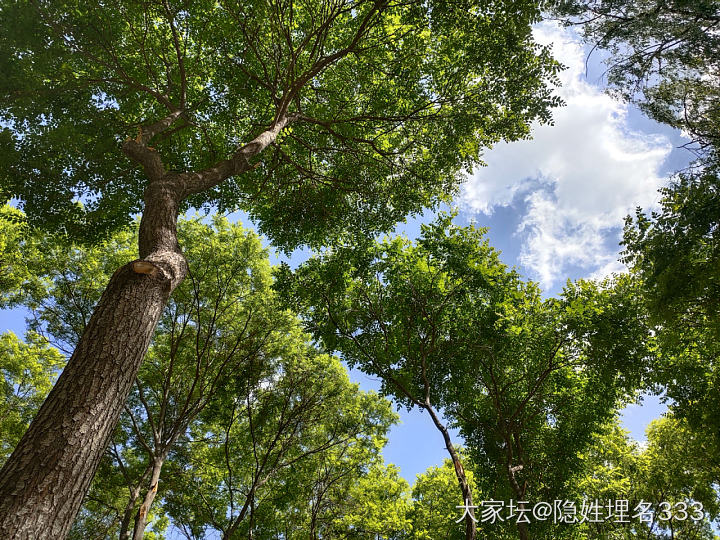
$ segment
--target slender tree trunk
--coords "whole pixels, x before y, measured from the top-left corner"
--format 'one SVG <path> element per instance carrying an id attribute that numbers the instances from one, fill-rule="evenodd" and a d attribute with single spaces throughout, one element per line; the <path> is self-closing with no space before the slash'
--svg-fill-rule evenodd
<path id="1" fill-rule="evenodd" d="M 152 474 L 150 480 L 150 486 L 139 509 L 138 510 L 133 533 L 133 540 L 142 540 L 147 523 L 147 517 L 151 506 L 156 496 L 161 472 L 165 457 L 158 457 L 153 464 Z"/>
<path id="2" fill-rule="evenodd" d="M 509 479 L 515 493 L 518 498 L 518 506 L 521 510 L 525 510 L 525 503 L 519 501 L 522 501 L 524 497 L 524 494 L 522 490 L 516 480 L 513 472 L 509 470 Z M 526 522 L 518 522 L 517 524 L 518 532 L 520 540 L 530 540 L 529 530 Z"/>
<path id="3" fill-rule="evenodd" d="M 262 486 L 269 477 L 267 475 L 262 482 L 258 483 L 256 478 L 253 482 L 253 484 L 247 496 L 246 496 L 244 504 L 238 516 L 232 520 L 230 527 L 225 531 L 222 537 L 222 540 L 228 540 L 233 536 L 248 513 L 249 513 L 252 518 L 253 513 L 255 494 L 257 489 Z M 252 522 L 249 529 L 252 530 Z"/>
<path id="4" fill-rule="evenodd" d="M 0 473 L 0 538 L 7 540 L 60 539 L 67 535 L 111 437 L 157 324 L 173 290 L 186 275 L 187 266 L 177 243 L 175 228 L 181 192 L 170 177 L 151 183 L 146 191 L 145 208 L 140 231 L 140 260 L 127 264 L 116 271 L 101 298 L 74 352 L 51 392 Z"/>
<path id="5" fill-rule="evenodd" d="M 134 487 L 130 489 L 130 494 L 128 502 L 125 507 L 118 536 L 119 540 L 130 540 L 130 524 L 132 520 L 133 512 L 135 505 L 140 493 L 142 485 L 146 478 L 151 472 L 151 468 L 149 467 L 144 471 L 142 476 Z"/>
<path id="6" fill-rule="evenodd" d="M 465 472 L 458 454 L 451 441 L 448 430 L 437 415 L 430 403 L 426 399 L 425 408 L 429 413 L 435 425 L 442 435 L 444 439 L 446 447 L 451 457 L 457 478 L 460 485 L 463 496 L 463 502 L 469 509 L 465 517 L 466 531 L 466 540 L 475 540 L 477 533 L 474 516 L 472 492 L 466 477 Z"/>
<path id="7" fill-rule="evenodd" d="M 134 509 L 140 490 L 138 485 L 131 493 L 130 498 L 125 507 L 122 518 L 118 535 L 118 540 L 130 540 L 130 525 Z"/>
<path id="8" fill-rule="evenodd" d="M 524 499 L 525 495 L 525 489 L 520 486 L 515 476 L 515 473 L 518 469 L 512 465 L 513 459 L 512 443 L 509 437 L 505 436 L 506 451 L 507 457 L 507 473 L 509 482 L 518 500 L 518 508 L 524 511 L 525 507 Z M 518 532 L 520 540 L 529 540 L 530 538 L 528 527 L 526 522 L 518 522 L 517 524 Z"/>

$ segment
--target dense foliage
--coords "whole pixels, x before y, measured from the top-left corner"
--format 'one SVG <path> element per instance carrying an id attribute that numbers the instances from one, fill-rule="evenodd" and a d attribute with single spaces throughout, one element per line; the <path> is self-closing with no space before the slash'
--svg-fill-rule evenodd
<path id="1" fill-rule="evenodd" d="M 363 247 L 340 245 L 300 266 L 293 275 L 286 266 L 279 274 L 279 287 L 308 319 L 308 327 L 331 350 L 339 350 L 348 362 L 381 379 L 384 392 L 409 408 L 416 406 L 434 416 L 434 408 L 441 407 L 462 433 L 472 460 L 483 468 L 483 474 L 475 479 L 483 493 L 499 500 L 552 500 L 560 497 L 578 464 L 577 457 L 603 422 L 643 384 L 651 356 L 651 336 L 634 281 L 622 278 L 602 286 L 590 282 L 569 283 L 559 299 L 542 299 L 537 285 L 522 281 L 516 271 L 508 269 L 483 237 L 484 230 L 454 227 L 447 215 L 424 227 L 415 244 L 399 238 Z M 520 530 L 521 538 L 530 533 Z"/>
<path id="2" fill-rule="evenodd" d="M 627 433 L 618 426 L 617 421 L 610 422 L 598 433 L 589 449 L 582 454 L 584 469 L 574 480 L 574 492 L 578 498 L 605 501 L 627 500 L 629 509 L 634 509 L 642 502 L 649 503 L 657 512 L 632 524 L 612 522 L 588 523 L 584 528 L 590 536 L 620 539 L 643 537 L 652 538 L 682 538 L 715 539 L 710 522 L 718 516 L 720 500 L 717 495 L 718 461 L 707 445 L 710 438 L 693 430 L 672 415 L 667 415 L 653 421 L 646 430 L 647 442 L 642 445 L 628 438 Z"/>
<path id="3" fill-rule="evenodd" d="M 455 226 L 446 214 L 423 228 L 418 238 L 371 238 L 406 216 L 449 199 L 489 145 L 530 136 L 531 122 L 547 122 L 560 100 L 550 92 L 559 65 L 531 37 L 542 7 L 532 0 L 321 0 L 63 2 L 6 0 L 0 1 L 0 197 L 16 204 L 0 208 L 0 308 L 24 308 L 28 314 L 26 335 L 0 334 L 0 465 L 8 459 L 92 321 L 103 294 L 146 278 L 122 273 L 128 262 L 152 254 L 170 269 L 166 296 L 153 305 L 161 315 L 123 409 L 70 535 L 74 539 L 106 538 L 341 539 L 714 539 L 720 508 L 719 256 L 720 6 L 716 0 L 553 0 L 542 4 L 608 55 L 608 90 L 662 123 L 683 130 L 697 159 L 664 189 L 655 212 L 638 211 L 625 225 L 624 257 L 632 273 L 600 282 L 572 281 L 553 299 L 502 263 L 480 228 Z M 396 418 L 389 397 L 396 406 L 425 410 L 443 436 L 450 459 L 418 476 L 412 487 L 381 454 Z M 555 521 L 486 520 L 488 503 L 513 501 L 522 514 L 539 501 L 612 504 L 624 500 L 631 514 L 646 503 L 655 510 L 646 519 Z M 183 219 L 175 232 L 177 214 L 193 206 L 211 211 L 245 209 L 278 248 L 331 245 L 293 271 L 287 265 L 273 272 L 258 235 L 221 217 Z M 663 394 L 671 410 L 649 426 L 645 443 L 633 442 L 619 426 L 616 414 L 642 390 Z M 381 393 L 360 391 L 334 353 L 381 381 Z M 121 350 L 135 334 L 113 342 L 112 324 L 101 338 Z"/>
<path id="4" fill-rule="evenodd" d="M 290 2 L 285 0 L 126 2 L 32 2 L 9 0 L 0 5 L 0 20 L 5 31 L 0 38 L 0 87 L 1 151 L 0 197 L 17 197 L 31 224 L 92 240 L 127 223 L 142 209 L 147 176 L 120 149 L 128 136 L 147 144 L 168 171 L 202 174 L 223 169 L 245 144 L 286 116 L 289 124 L 254 165 L 196 188 L 186 204 L 248 209 L 277 245 L 290 246 L 305 242 L 318 243 L 329 230 L 380 230 L 454 192 L 458 171 L 478 162 L 480 150 L 498 140 L 527 137 L 531 120 L 549 121 L 549 109 L 559 103 L 547 87 L 557 68 L 546 50 L 533 43 L 529 26 L 540 18 L 535 1 L 431 2 L 382 0 Z"/>
<path id="5" fill-rule="evenodd" d="M 636 285 L 628 277 L 601 286 L 588 282 L 569 283 L 558 299 L 542 299 L 536 286 L 503 265 L 478 229 L 455 227 L 447 215 L 428 227 L 414 244 L 401 238 L 365 244 L 365 251 L 341 245 L 295 270 L 281 269 L 276 288 L 304 307 L 311 328 L 350 362 L 382 378 L 383 392 L 405 406 L 436 407 L 462 434 L 467 446 L 455 449 L 477 506 L 488 500 L 574 500 L 615 499 L 702 503 L 710 518 L 717 515 L 718 455 L 713 437 L 670 417 L 652 425 L 647 449 L 635 448 L 610 420 L 642 382 L 653 350 Z M 196 218 L 181 222 L 180 235 L 187 243 L 191 273 L 166 309 L 114 436 L 71 533 L 71 538 L 132 538 L 134 530 L 148 538 L 164 538 L 172 529 L 193 538 L 374 538 L 403 539 L 466 538 L 460 507 L 464 503 L 453 459 L 427 471 L 410 488 L 393 465 L 385 465 L 380 454 L 395 416 L 385 398 L 358 390 L 338 360 L 316 350 L 274 292 L 267 254 L 256 235 L 219 217 L 206 224 Z M 135 249 L 133 233 L 122 232 L 95 248 L 72 248 L 49 237 L 27 237 L 10 251 L 34 270 L 7 298 L 30 309 L 32 330 L 25 344 L 13 335 L 2 336 L 5 388 L 0 438 L 4 452 L 12 448 L 65 360 L 54 346 L 70 351 L 82 331 L 83 315 L 96 300 L 115 261 Z M 561 538 L 626 537 L 627 529 L 609 522 L 568 525 L 534 523 L 521 534 L 512 520 L 477 525 L 484 538 Z M 710 539 L 707 520 L 673 524 L 678 531 Z M 671 523 L 658 522 L 642 534 L 662 538 Z"/>
<path id="6" fill-rule="evenodd" d="M 559 65 L 533 40 L 531 26 L 541 15 L 536 1 L 325 0 L 306 2 L 263 0 L 245 2 L 194 0 L 138 0 L 96 3 L 7 0 L 0 3 L 0 23 L 9 30 L 0 36 L 0 198 L 17 200 L 31 227 L 54 231 L 74 240 L 95 243 L 128 226 L 134 214 L 141 213 L 138 260 L 118 265 L 44 408 L 40 410 L 0 476 L 0 531 L 5 535 L 65 535 L 86 491 L 147 351 L 155 326 L 174 289 L 187 277 L 188 266 L 175 228 L 178 215 L 189 207 L 247 211 L 277 247 L 288 249 L 304 244 L 317 245 L 347 230 L 363 234 L 389 230 L 399 220 L 450 199 L 466 171 L 479 163 L 482 150 L 496 142 L 528 137 L 531 122 L 549 122 L 550 109 L 561 102 L 550 90 Z M 63 424 L 76 425 L 77 444 L 68 444 Z M 66 476 L 77 461 L 88 462 L 87 474 Z M 43 466 L 48 446 L 57 452 L 50 467 Z M 41 476 L 49 489 L 33 490 L 29 485 Z"/>

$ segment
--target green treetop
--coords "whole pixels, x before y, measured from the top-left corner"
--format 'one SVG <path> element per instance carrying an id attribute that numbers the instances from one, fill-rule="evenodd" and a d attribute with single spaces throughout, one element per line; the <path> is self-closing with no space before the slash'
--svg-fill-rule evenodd
<path id="1" fill-rule="evenodd" d="M 6 460 L 24 432 L 48 393 L 59 371 L 64 364 L 64 358 L 56 349 L 52 348 L 42 336 L 32 332 L 28 333 L 25 343 L 11 332 L 0 335 L 0 465 Z"/>
<path id="2" fill-rule="evenodd" d="M 642 384 L 650 355 L 648 347 L 649 332 L 634 281 L 624 278 L 603 287 L 586 281 L 568 285 L 560 299 L 543 299 L 536 285 L 522 281 L 517 273 L 505 266 L 483 236 L 484 230 L 452 226 L 450 215 L 424 227 L 415 244 L 401 238 L 362 245 L 338 246 L 300 266 L 293 274 L 285 267 L 280 274 L 279 287 L 305 314 L 308 326 L 328 348 L 340 351 L 348 362 L 381 379 L 383 391 L 404 405 L 426 410 L 445 437 L 465 500 L 470 490 L 459 455 L 455 452 L 437 412 L 441 409 L 460 429 L 476 469 L 484 472 L 475 479 L 483 494 L 502 500 L 543 500 L 558 498 L 573 469 L 578 467 L 577 453 L 589 444 L 595 427 L 603 422 Z M 518 532 L 527 539 L 529 531 L 521 524 Z"/>
<path id="3" fill-rule="evenodd" d="M 392 0 L 320 1 L 253 0 L 245 3 L 198 1 L 70 3 L 7 1 L 0 6 L 2 24 L 0 104 L 2 158 L 1 196 L 18 198 L 32 225 L 62 230 L 91 240 L 128 222 L 132 215 L 142 210 L 146 184 L 171 174 L 181 193 L 179 204 L 247 209 L 278 246 L 320 242 L 326 232 L 340 229 L 381 230 L 454 191 L 458 171 L 477 162 L 481 148 L 499 140 L 526 137 L 531 120 L 549 121 L 549 108 L 559 103 L 546 86 L 557 68 L 545 49 L 534 44 L 529 27 L 540 15 L 534 1 L 397 2 Z"/>
<path id="4" fill-rule="evenodd" d="M 595 436 L 592 444 L 582 455 L 583 467 L 573 480 L 571 491 L 578 500 L 627 501 L 629 510 L 623 524 L 613 517 L 598 523 L 588 523 L 576 527 L 580 533 L 588 536 L 622 540 L 640 537 L 652 539 L 669 538 L 691 538 L 712 540 L 718 538 L 711 530 L 711 523 L 717 519 L 720 506 L 717 490 L 718 470 L 717 452 L 710 447 L 711 439 L 689 428 L 686 423 L 670 414 L 652 421 L 646 431 L 647 441 L 641 444 L 629 439 L 627 432 L 620 427 L 615 419 L 601 428 Z M 641 502 L 651 504 L 651 511 L 640 518 L 638 508 Z"/>
<path id="5" fill-rule="evenodd" d="M 560 102 L 548 89 L 558 66 L 532 39 L 531 26 L 540 16 L 535 1 L 312 0 L 193 1 L 39 2 L 4 0 L 0 3 L 0 69 L 4 75 L 0 88 L 0 196 L 18 199 L 31 225 L 94 241 L 125 225 L 140 211 L 139 258 L 115 271 L 63 373 L 0 477 L 0 534 L 61 535 L 68 530 L 115 426 L 165 304 L 188 270 L 176 233 L 177 215 L 189 206 L 247 210 L 277 247 L 289 248 L 303 243 L 317 245 L 343 230 L 369 232 L 388 229 L 397 221 L 454 194 L 464 170 L 478 163 L 482 149 L 500 140 L 527 137 L 532 121 L 549 121 L 549 109 Z M 85 473 L 68 478 L 67 471 L 79 461 L 89 463 Z M 48 445 L 53 448 L 52 467 L 42 466 Z M 41 477 L 48 489 L 33 490 L 33 482 Z"/>

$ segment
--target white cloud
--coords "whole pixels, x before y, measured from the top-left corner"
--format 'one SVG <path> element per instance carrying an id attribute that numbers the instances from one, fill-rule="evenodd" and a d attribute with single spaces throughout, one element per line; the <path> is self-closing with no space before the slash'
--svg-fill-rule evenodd
<path id="1" fill-rule="evenodd" d="M 597 280 L 601 280 L 604 278 L 613 274 L 617 274 L 627 272 L 628 269 L 626 265 L 618 260 L 617 258 L 613 258 L 613 259 L 598 268 L 588 276 L 590 279 Z"/>
<path id="2" fill-rule="evenodd" d="M 617 268 L 617 237 L 623 218 L 637 206 L 652 207 L 657 201 L 657 190 L 663 183 L 659 170 L 672 148 L 668 138 L 652 134 L 633 132 L 627 126 L 628 106 L 612 98 L 585 79 L 585 53 L 580 43 L 569 31 L 547 23 L 535 28 L 538 41 L 552 44 L 555 57 L 569 68 L 559 75 L 563 86 L 557 90 L 568 105 L 554 111 L 554 126 L 535 126 L 532 140 L 499 144 L 484 156 L 488 166 L 478 169 L 465 185 L 462 202 L 469 210 L 491 214 L 497 206 L 517 205 L 527 209 L 518 230 L 524 240 L 519 261 L 533 271 L 545 287 L 552 286 L 570 266 L 579 266 L 589 273 Z"/>

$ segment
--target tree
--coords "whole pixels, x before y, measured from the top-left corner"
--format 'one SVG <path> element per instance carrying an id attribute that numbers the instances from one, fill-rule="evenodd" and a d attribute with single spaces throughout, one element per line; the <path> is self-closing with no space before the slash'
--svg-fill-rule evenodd
<path id="1" fill-rule="evenodd" d="M 237 385 L 227 399 L 208 409 L 192 430 L 191 441 L 175 459 L 173 484 L 165 495 L 167 511 L 175 523 L 195 539 L 213 533 L 225 539 L 290 537 L 315 538 L 341 538 L 363 521 L 352 513 L 364 511 L 352 498 L 353 489 L 358 489 L 358 483 L 383 477 L 369 473 L 377 466 L 387 430 L 396 419 L 389 403 L 374 393 L 360 392 L 337 359 L 300 347 L 260 369 L 258 384 Z M 378 508 L 378 513 L 392 514 L 392 507 Z M 371 505 L 380 506 L 384 500 L 371 500 Z"/>
<path id="2" fill-rule="evenodd" d="M 594 47 L 609 52 L 607 73 L 609 86 L 617 95 L 636 104 L 653 119 L 683 130 L 692 140 L 690 146 L 704 161 L 716 161 L 720 132 L 720 65 L 717 53 L 720 42 L 717 29 L 720 24 L 720 3 L 716 0 L 635 0 L 624 2 L 609 0 L 552 0 L 547 4 L 568 24 L 579 26 L 586 40 L 593 43 Z"/>
<path id="3" fill-rule="evenodd" d="M 549 501 L 563 498 L 574 470 L 580 467 L 578 454 L 591 443 L 594 431 L 622 405 L 634 399 L 636 390 L 644 384 L 651 358 L 650 332 L 637 288 L 631 279 L 621 278 L 601 284 L 583 281 L 567 284 L 559 298 L 542 299 L 536 286 L 531 283 L 510 290 L 493 305 L 495 319 L 492 325 L 483 323 L 481 300 L 474 300 L 457 317 L 457 335 L 462 337 L 464 371 L 457 370 L 448 382 L 448 413 L 455 418 L 473 459 L 486 472 L 477 480 L 483 492 L 494 500 Z M 558 538 L 563 533 L 550 522 L 538 521 L 524 525 L 518 520 L 519 537 Z M 518 513 L 525 506 L 518 501 Z"/>
<path id="4" fill-rule="evenodd" d="M 609 88 L 617 95 L 633 102 L 654 120 L 682 130 L 691 137 L 700 158 L 691 169 L 677 174 L 669 187 L 661 189 L 660 210 L 647 215 L 639 209 L 634 220 L 627 218 L 625 232 L 625 261 L 637 269 L 652 291 L 651 309 L 663 318 L 672 311 L 683 312 L 683 303 L 713 294 L 715 275 L 718 213 L 718 144 L 720 140 L 720 66 L 716 52 L 720 44 L 720 37 L 716 30 L 720 22 L 720 4 L 715 0 L 688 1 L 682 0 L 663 1 L 641 0 L 620 3 L 606 0 L 559 0 L 549 4 L 566 23 L 579 26 L 586 40 L 611 53 L 607 61 Z"/>
<path id="5" fill-rule="evenodd" d="M 499 140 L 527 136 L 531 120 L 548 121 L 549 108 L 559 103 L 546 87 L 558 66 L 532 41 L 530 27 L 539 14 L 533 1 L 396 2 L 392 0 L 325 1 L 298 3 L 282 0 L 258 0 L 249 3 L 146 1 L 94 4 L 4 0 L 0 8 L 4 32 L 0 40 L 2 135 L 2 195 L 18 199 L 31 224 L 89 239 L 102 238 L 142 210 L 138 257 L 114 273 L 61 377 L 0 475 L 0 529 L 3 535 L 62 536 L 67 532 L 114 428 L 168 298 L 188 272 L 175 231 L 177 214 L 189 206 L 245 207 L 278 246 L 288 248 L 303 243 L 317 244 L 342 229 L 377 231 L 448 196 L 456 187 L 461 169 L 477 164 L 480 148 Z"/>
<path id="6" fill-rule="evenodd" d="M 617 418 L 613 418 L 604 425 L 600 426 L 593 438 L 592 444 L 581 454 L 582 466 L 573 479 L 570 496 L 580 502 L 589 502 L 602 501 L 603 506 L 608 501 L 628 501 L 628 514 L 624 519 L 633 524 L 615 523 L 610 519 L 574 526 L 580 528 L 585 535 L 592 535 L 614 539 L 634 538 L 632 527 L 642 526 L 638 519 L 631 517 L 637 514 L 636 508 L 642 499 L 638 492 L 642 489 L 642 483 L 646 481 L 640 468 L 640 449 L 637 443 L 628 437 L 628 432 L 620 426 Z M 604 510 L 603 517 L 608 515 L 608 511 Z M 611 507 L 610 514 L 615 509 Z"/>
<path id="7" fill-rule="evenodd" d="M 558 496 L 577 461 L 576 453 L 589 443 L 595 427 L 600 424 L 642 384 L 649 357 L 649 331 L 633 281 L 625 278 L 603 287 L 586 281 L 568 285 L 562 298 L 543 300 L 536 284 L 523 282 L 515 270 L 508 270 L 483 237 L 484 230 L 455 227 L 447 214 L 425 227 L 415 244 L 400 238 L 363 246 L 340 246 L 300 266 L 293 275 L 285 266 L 277 284 L 307 318 L 309 328 L 331 350 L 339 350 L 348 362 L 382 379 L 382 390 L 403 405 L 427 411 L 444 438 L 455 468 L 463 499 L 471 506 L 473 498 L 460 458 L 438 413 L 441 409 L 460 429 L 476 467 L 485 473 L 477 481 L 484 493 L 527 502 L 529 497 Z M 468 539 L 475 534 L 471 511 L 466 518 Z M 530 537 L 526 524 L 519 522 L 518 529 L 521 539 Z"/>
<path id="8" fill-rule="evenodd" d="M 664 392 L 677 416 L 683 418 L 695 429 L 715 434 L 720 433 L 720 421 L 713 397 L 718 394 L 720 377 L 715 361 L 720 320 L 712 305 L 720 286 L 718 270 L 718 210 L 720 206 L 718 144 L 720 140 L 720 69 L 717 52 L 719 44 L 720 4 L 715 0 L 688 1 L 680 0 L 663 1 L 639 0 L 628 2 L 569 0 L 554 3 L 557 12 L 572 24 L 579 24 L 587 40 L 611 52 L 608 74 L 610 86 L 621 96 L 634 102 L 653 119 L 682 130 L 692 138 L 690 146 L 699 158 L 689 169 L 675 174 L 669 186 L 660 190 L 659 209 L 649 213 L 638 208 L 634 218 L 627 217 L 624 234 L 624 260 L 644 284 L 643 292 L 652 321 L 657 326 L 658 362 L 653 371 L 658 393 Z"/>
<path id="9" fill-rule="evenodd" d="M 717 179 L 713 172 L 707 171 L 694 177 L 681 175 L 676 184 L 663 190 L 660 209 L 649 217 L 638 210 L 634 221 L 628 218 L 625 229 L 626 260 L 644 283 L 644 296 L 648 311 L 657 327 L 658 361 L 653 373 L 659 391 L 664 393 L 676 415 L 683 418 L 695 429 L 715 435 L 716 445 L 720 445 L 720 420 L 714 398 L 720 390 L 720 372 L 712 358 L 717 358 L 720 321 L 712 302 L 720 290 L 720 274 L 718 270 L 718 201 L 720 197 Z"/>
<path id="10" fill-rule="evenodd" d="M 278 273 L 278 288 L 307 319 L 309 327 L 328 349 L 340 351 L 348 363 L 380 378 L 383 393 L 391 396 L 409 409 L 416 407 L 427 413 L 442 436 L 453 463 L 463 500 L 472 508 L 473 496 L 462 462 L 440 413 L 444 387 L 456 349 L 448 331 L 448 319 L 456 315 L 457 300 L 468 287 L 478 286 L 483 277 L 472 283 L 446 269 L 455 261 L 444 261 L 441 256 L 462 257 L 460 250 L 477 249 L 474 254 L 490 275 L 500 275 L 503 267 L 490 248 L 469 235 L 458 240 L 459 249 L 449 252 L 441 251 L 448 246 L 438 246 L 438 239 L 450 225 L 451 216 L 445 216 L 432 227 L 423 227 L 423 235 L 416 246 L 401 238 L 380 243 L 352 243 L 336 246 L 325 255 L 316 257 L 305 263 L 292 274 L 286 264 Z M 465 519 L 467 539 L 476 538 L 475 519 L 471 508 Z"/>
<path id="11" fill-rule="evenodd" d="M 359 393 L 335 360 L 317 356 L 300 331 L 295 317 L 280 307 L 272 290 L 268 254 L 255 234 L 218 216 L 209 225 L 195 219 L 179 221 L 178 234 L 185 244 L 190 276 L 177 289 L 162 317 L 111 442 L 69 537 L 73 538 L 155 538 L 145 525 L 151 523 L 157 532 L 171 522 L 188 530 L 202 530 L 195 499 L 213 485 L 214 475 L 232 466 L 225 481 L 231 494 L 230 505 L 251 501 L 245 510 L 227 525 L 227 537 L 249 520 L 265 531 L 273 521 L 278 531 L 296 526 L 298 535 L 320 529 L 362 528 L 380 533 L 402 527 L 406 503 L 395 497 L 407 488 L 394 471 L 377 463 L 388 425 L 395 420 L 388 403 L 374 395 Z M 45 237 L 15 249 L 12 254 L 47 272 L 31 276 L 35 285 L 12 299 L 31 309 L 30 324 L 60 348 L 71 350 L 83 332 L 87 314 L 96 301 L 115 263 L 133 249 L 136 238 L 131 232 L 120 232 L 104 244 L 90 248 L 66 248 Z M 20 350 L 8 335 L 8 361 L 1 364 L 16 377 L 7 386 L 25 394 L 30 389 L 34 410 L 22 410 L 18 399 L 8 399 L 10 420 L 20 412 L 26 421 L 1 439 L 11 450 L 49 390 L 49 380 L 43 383 L 40 374 L 25 370 L 25 380 L 20 380 L 20 362 L 40 368 L 45 349 Z M 248 499 L 241 499 L 246 473 L 258 460 L 270 462 L 256 473 Z M 61 367 L 63 356 L 47 347 L 52 367 Z M 309 499 L 315 501 L 311 521 L 306 511 Z M 228 499 L 211 495 L 202 501 Z M 48 340 L 33 332 L 39 344 Z M 268 437 L 267 449 L 258 441 Z M 262 521 L 263 513 L 274 520 Z"/>
<path id="12" fill-rule="evenodd" d="M 457 480 L 453 462 L 448 459 L 441 466 L 431 467 L 422 474 L 418 475 L 412 489 L 412 495 L 413 501 L 411 513 L 412 525 L 412 533 L 411 538 L 421 540 L 429 540 L 439 538 L 443 538 L 447 540 L 461 540 L 466 537 L 463 522 L 458 523 L 458 519 L 462 516 L 463 510 L 458 508 L 466 505 L 454 486 Z M 468 466 L 466 473 L 471 490 L 477 497 L 479 493 L 475 484 L 472 463 L 464 454 L 464 461 Z M 462 450 L 458 451 L 463 454 Z"/>
<path id="13" fill-rule="evenodd" d="M 718 144 L 720 140 L 720 67 L 717 52 L 720 42 L 717 28 L 720 23 L 720 4 L 715 0 L 688 1 L 682 0 L 661 1 L 641 0 L 620 3 L 606 0 L 559 0 L 550 4 L 567 24 L 579 25 L 586 40 L 611 53 L 608 63 L 608 82 L 615 93 L 635 103 L 653 119 L 682 130 L 691 137 L 700 158 L 690 170 L 678 173 L 670 186 L 661 190 L 660 210 L 647 215 L 638 208 L 635 220 L 628 218 L 625 230 L 625 262 L 630 263 L 646 281 L 650 295 L 650 309 L 664 322 L 672 312 L 679 316 L 694 302 L 702 303 L 717 289 L 716 265 L 718 208 Z"/>
<path id="14" fill-rule="evenodd" d="M 49 391 L 60 369 L 64 363 L 64 359 L 58 351 L 48 345 L 46 340 L 34 332 L 28 332 L 25 343 L 11 332 L 0 335 L 0 372 L 3 376 L 0 380 L 0 463 L 4 463 L 21 437 Z"/>
<path id="15" fill-rule="evenodd" d="M 620 428 L 616 419 L 602 427 L 591 445 L 583 455 L 583 471 L 573 480 L 575 496 L 581 499 L 607 501 L 627 500 L 631 515 L 625 524 L 609 520 L 599 523 L 588 523 L 582 528 L 593 537 L 624 538 L 680 538 L 715 539 L 710 524 L 717 517 L 720 500 L 716 491 L 718 472 L 717 454 L 708 454 L 707 438 L 688 428 L 686 424 L 670 414 L 653 421 L 646 430 L 647 444 L 643 447 L 630 439 L 626 431 Z M 652 511 L 642 519 L 632 517 L 641 502 L 651 503 Z"/>
<path id="16" fill-rule="evenodd" d="M 352 538 L 404 538 L 408 531 L 412 529 L 411 520 L 412 503 L 407 494 L 409 486 L 405 480 L 399 476 L 399 469 L 393 465 L 372 464 L 367 473 L 334 494 L 339 499 L 334 502 L 343 514 L 334 520 L 333 528 L 328 531 L 328 537 L 337 538 L 341 537 Z"/>
<path id="17" fill-rule="evenodd" d="M 270 288 L 271 280 L 267 253 L 256 235 L 217 216 L 210 226 L 195 220 L 182 220 L 179 225 L 179 236 L 188 246 L 184 254 L 189 264 L 189 277 L 177 290 L 161 318 L 146 360 L 140 370 L 112 441 L 84 509 L 82 523 L 75 525 L 80 538 L 102 531 L 115 531 L 119 538 L 142 538 L 158 489 L 164 464 L 200 413 L 228 386 L 254 382 L 256 377 L 252 365 L 263 365 L 264 359 L 291 353 L 303 339 L 294 317 L 281 309 Z M 36 244 L 21 247 L 22 256 L 28 248 L 37 259 L 32 262 L 47 269 L 46 275 L 34 275 L 32 280 L 45 286 L 30 287 L 24 294 L 17 294 L 13 300 L 32 309 L 31 326 L 63 350 L 72 351 L 83 333 L 91 312 L 117 262 L 131 252 L 138 239 L 130 232 L 119 232 L 101 245 L 89 248 L 54 246 L 52 239 L 45 239 L 41 250 Z M 42 400 L 49 389 L 38 394 Z"/>
<path id="18" fill-rule="evenodd" d="M 0 239 L 0 293 L 5 304 L 6 295 L 16 292 L 19 287 L 27 276 L 23 262 L 15 246 L 20 243 L 24 232 L 23 214 L 19 211 L 5 204 L 0 210 L 0 226 L 4 234 Z"/>
<path id="19" fill-rule="evenodd" d="M 91 500 L 106 502 L 118 518 L 119 538 L 141 538 L 156 495 L 164 464 L 201 412 L 225 391 L 224 387 L 243 383 L 244 377 L 254 381 L 253 365 L 262 364 L 265 358 L 285 354 L 303 340 L 293 316 L 280 308 L 270 288 L 270 269 L 266 254 L 257 235 L 216 216 L 211 227 L 195 220 L 181 221 L 178 234 L 188 245 L 185 255 L 189 265 L 189 278 L 179 287 L 162 317 L 146 359 L 139 373 L 106 456 L 109 463 L 95 483 L 98 494 L 91 493 Z M 79 306 L 92 305 L 99 296 L 104 278 L 90 272 L 55 281 L 52 301 L 39 301 L 35 317 L 55 336 L 82 335 L 82 321 L 76 333 L 67 328 Z M 132 235 L 120 234 L 113 237 L 114 241 L 101 249 L 83 250 L 84 256 L 73 260 L 80 269 L 97 269 L 105 261 L 131 249 L 135 239 Z M 129 497 L 103 497 L 113 477 L 129 489 Z"/>

